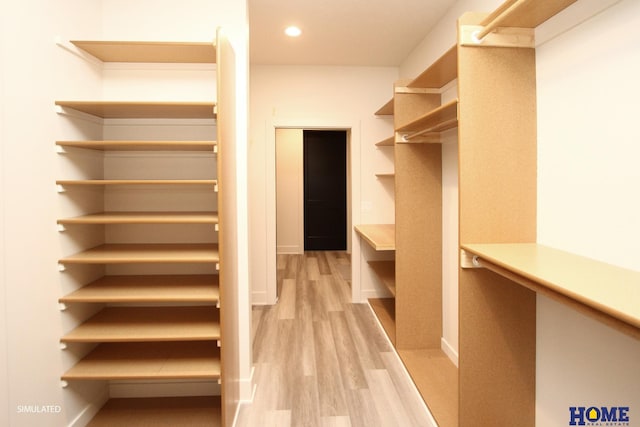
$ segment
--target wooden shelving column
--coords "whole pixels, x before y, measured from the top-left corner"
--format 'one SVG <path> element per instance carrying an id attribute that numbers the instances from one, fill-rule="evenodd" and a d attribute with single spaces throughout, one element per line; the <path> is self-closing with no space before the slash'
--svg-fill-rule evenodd
<path id="1" fill-rule="evenodd" d="M 460 219 L 459 224 L 461 246 L 475 253 L 487 253 L 475 244 L 536 244 L 536 172 L 537 164 L 535 52 L 532 29 L 576 1 L 564 0 L 553 2 L 517 1 L 509 0 L 491 14 L 466 13 L 458 22 L 459 174 Z M 459 272 L 459 411 L 461 427 L 484 425 L 507 426 L 535 426 L 536 323 L 536 296 L 534 291 L 515 284 L 513 275 L 495 274 L 487 269 L 461 268 Z M 473 34 L 482 40 L 481 44 L 474 40 Z M 518 27 L 512 31 L 507 27 Z"/>
<path id="2" fill-rule="evenodd" d="M 396 349 L 432 414 L 440 426 L 458 426 L 457 369 L 441 349 L 442 327 L 442 162 L 441 132 L 457 127 L 457 101 L 442 104 L 441 95 L 444 87 L 457 77 L 456 50 L 454 46 L 415 79 L 396 83 L 394 101 L 396 184 Z"/>
<path id="3" fill-rule="evenodd" d="M 222 284 L 218 274 L 177 275 L 151 274 L 136 276 L 105 275 L 60 298 L 62 304 L 102 304 L 106 306 L 63 336 L 60 342 L 70 345 L 77 343 L 96 344 L 94 348 L 62 376 L 63 381 L 158 380 L 192 380 L 224 383 L 221 349 L 224 340 L 221 326 Z M 174 420 L 173 425 L 225 425 L 223 401 L 219 396 L 193 397 L 111 399 L 88 425 L 97 426 L 134 425 L 167 425 L 167 420 Z M 142 242 L 122 244 L 107 243 L 62 257 L 59 261 L 64 270 L 85 265 L 133 264 L 158 265 L 200 265 L 214 271 L 222 268 L 219 243 L 174 243 L 152 244 Z M 74 45 L 104 62 L 216 63 L 216 49 L 211 43 L 132 42 L 72 41 Z M 216 119 L 214 102 L 178 102 L 56 101 L 59 112 L 77 111 L 105 119 L 120 118 Z M 61 227 L 109 226 L 122 224 L 145 225 L 208 225 L 213 235 L 221 224 L 218 212 L 181 211 L 177 205 L 174 210 L 163 212 L 136 211 L 98 212 L 57 220 Z M 61 192 L 71 192 L 88 187 L 102 189 L 116 186 L 141 189 L 160 188 L 169 192 L 196 186 L 214 198 L 219 185 L 219 179 L 77 179 L 56 181 Z M 57 141 L 60 150 L 139 151 L 196 151 L 204 154 L 217 152 L 217 141 L 106 141 Z"/>

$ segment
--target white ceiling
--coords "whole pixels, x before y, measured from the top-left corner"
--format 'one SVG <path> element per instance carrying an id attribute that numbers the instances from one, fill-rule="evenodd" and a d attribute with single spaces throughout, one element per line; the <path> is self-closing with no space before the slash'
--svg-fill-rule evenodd
<path id="1" fill-rule="evenodd" d="M 251 62 L 257 64 L 391 66 L 398 66 L 426 35 L 455 0 L 249 0 Z M 297 25 L 303 30 L 299 38 L 290 38 L 284 35 L 284 28 L 289 25 Z"/>

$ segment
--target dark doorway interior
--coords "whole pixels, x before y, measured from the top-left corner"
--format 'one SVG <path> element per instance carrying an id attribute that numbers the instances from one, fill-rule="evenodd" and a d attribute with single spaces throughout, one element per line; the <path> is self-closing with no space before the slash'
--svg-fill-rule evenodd
<path id="1" fill-rule="evenodd" d="M 304 250 L 346 250 L 347 224 L 347 143 L 347 136 L 346 131 L 331 131 L 303 130 L 304 185 Z"/>

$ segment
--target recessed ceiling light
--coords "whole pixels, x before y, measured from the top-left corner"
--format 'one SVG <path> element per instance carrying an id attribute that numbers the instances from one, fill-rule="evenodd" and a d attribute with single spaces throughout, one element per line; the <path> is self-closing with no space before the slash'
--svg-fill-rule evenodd
<path id="1" fill-rule="evenodd" d="M 290 37 L 296 37 L 300 36 L 302 32 L 300 28 L 296 26 L 290 26 L 285 29 L 285 34 Z"/>

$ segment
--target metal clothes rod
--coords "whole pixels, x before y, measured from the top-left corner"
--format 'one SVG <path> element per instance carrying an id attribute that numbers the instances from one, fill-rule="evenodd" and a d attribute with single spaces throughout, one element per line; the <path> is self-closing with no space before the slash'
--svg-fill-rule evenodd
<path id="1" fill-rule="evenodd" d="M 477 34 L 477 38 L 480 40 L 484 39 L 486 36 L 500 26 L 500 24 L 516 11 L 520 7 L 530 0 L 516 0 L 516 1 L 494 18 Z"/>
<path id="2" fill-rule="evenodd" d="M 457 123 L 457 118 L 455 119 L 451 119 L 447 121 L 438 124 L 431 127 L 414 133 L 409 135 L 405 135 L 404 138 L 406 140 L 410 140 L 417 137 L 428 133 L 435 132 L 439 132 L 439 129 L 446 128 L 450 125 Z"/>

